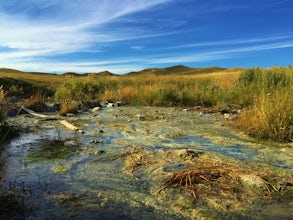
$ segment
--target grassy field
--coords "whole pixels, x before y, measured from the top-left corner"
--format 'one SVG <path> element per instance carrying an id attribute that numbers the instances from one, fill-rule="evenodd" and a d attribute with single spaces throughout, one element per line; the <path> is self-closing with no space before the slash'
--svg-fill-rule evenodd
<path id="1" fill-rule="evenodd" d="M 275 67 L 268 69 L 255 68 L 251 69 L 223 69 L 214 67 L 208 68 L 191 68 L 183 66 L 177 66 L 161 69 L 148 69 L 138 72 L 134 72 L 124 75 L 117 75 L 106 72 L 102 74 L 86 74 L 80 75 L 72 73 L 60 75 L 41 73 L 26 73 L 18 71 L 5 69 L 0 69 L 0 84 L 9 96 L 20 96 L 29 100 L 27 101 L 39 103 L 46 100 L 48 96 L 53 96 L 55 100 L 61 103 L 77 103 L 81 102 L 94 103 L 105 101 L 125 101 L 128 105 L 143 106 L 164 106 L 187 107 L 201 106 L 210 108 L 216 111 L 221 109 L 234 110 L 232 109 L 243 110 L 238 119 L 236 124 L 249 134 L 258 138 L 271 139 L 278 141 L 292 141 L 293 137 L 293 67 Z"/>

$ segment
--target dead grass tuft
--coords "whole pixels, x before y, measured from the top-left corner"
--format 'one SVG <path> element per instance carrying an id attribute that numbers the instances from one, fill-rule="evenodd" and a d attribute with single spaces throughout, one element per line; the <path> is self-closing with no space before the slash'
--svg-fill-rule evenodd
<path id="1" fill-rule="evenodd" d="M 45 99 L 41 91 L 37 91 L 35 94 L 25 101 L 25 104 L 24 104 L 26 108 L 30 109 L 37 112 L 41 112 L 44 111 L 45 105 Z"/>
<path id="2" fill-rule="evenodd" d="M 148 159 L 148 155 L 142 147 L 141 147 L 136 146 L 132 147 L 125 153 L 119 156 L 125 158 L 125 163 L 124 167 L 122 171 L 125 171 L 131 175 L 134 175 L 134 172 L 138 171 L 138 169 L 145 165 L 149 164 L 151 162 L 149 158 Z"/>
<path id="3" fill-rule="evenodd" d="M 183 189 L 191 195 L 194 202 L 198 201 L 200 199 L 222 211 L 229 212 L 229 207 L 227 201 L 251 203 L 252 200 L 256 198 L 271 199 L 289 198 L 291 193 L 287 189 L 288 186 L 292 186 L 293 182 L 293 178 L 281 179 L 271 174 L 264 173 L 245 169 L 223 163 L 219 164 L 215 164 L 214 161 L 209 161 L 200 159 L 196 159 L 196 165 L 182 170 L 171 173 L 166 179 L 160 191 L 161 191 L 169 187 L 173 187 Z"/>

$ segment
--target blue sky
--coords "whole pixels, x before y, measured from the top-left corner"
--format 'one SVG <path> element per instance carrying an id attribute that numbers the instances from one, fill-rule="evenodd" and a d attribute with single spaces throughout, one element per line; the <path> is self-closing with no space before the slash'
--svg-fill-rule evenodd
<path id="1" fill-rule="evenodd" d="M 225 67 L 268 67 L 276 65 L 285 66 L 293 64 L 293 0 L 287 0 L 0 0 L 0 67 L 13 68 L 26 71 L 61 72 L 96 72 L 107 70 L 116 73 L 125 73 L 153 67 L 164 67 L 176 65 L 184 65 L 194 67 L 216 66 Z"/>

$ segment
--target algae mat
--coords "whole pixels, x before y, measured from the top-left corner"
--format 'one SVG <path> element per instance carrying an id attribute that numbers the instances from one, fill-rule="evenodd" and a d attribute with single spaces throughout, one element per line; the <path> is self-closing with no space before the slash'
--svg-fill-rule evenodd
<path id="1" fill-rule="evenodd" d="M 84 130 L 84 134 L 68 132 L 56 121 L 46 121 L 23 115 L 9 119 L 12 123 L 28 131 L 6 145 L 1 157 L 2 161 L 0 198 L 2 218 L 53 219 L 254 219 L 288 219 L 292 218 L 293 196 L 292 188 L 293 165 L 292 144 L 276 144 L 268 142 L 257 142 L 231 127 L 223 126 L 221 117 L 171 108 L 135 107 L 121 107 L 117 108 L 107 108 L 95 113 L 85 112 L 73 117 L 65 119 Z M 10 207 L 3 204 L 15 204 Z"/>

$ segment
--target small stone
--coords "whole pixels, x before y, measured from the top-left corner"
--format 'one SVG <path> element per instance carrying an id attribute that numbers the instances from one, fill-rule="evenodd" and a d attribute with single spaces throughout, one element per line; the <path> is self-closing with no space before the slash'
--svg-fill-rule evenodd
<path id="1" fill-rule="evenodd" d="M 225 113 L 224 115 L 224 119 L 229 119 L 230 118 L 230 114 L 229 113 Z"/>
<path id="2" fill-rule="evenodd" d="M 64 146 L 69 147 L 71 147 L 78 146 L 78 142 L 77 142 L 73 140 L 69 140 L 71 141 L 66 141 L 64 142 Z"/>
<path id="3" fill-rule="evenodd" d="M 264 187 L 265 185 L 264 180 L 260 177 L 254 174 L 240 174 L 239 177 L 242 182 L 246 184 L 251 186 Z"/>
<path id="4" fill-rule="evenodd" d="M 96 107 L 94 108 L 90 111 L 95 112 L 100 111 L 102 109 L 100 107 Z"/>
<path id="5" fill-rule="evenodd" d="M 66 113 L 66 116 L 69 117 L 74 117 L 76 115 L 72 113 Z"/>
<path id="6" fill-rule="evenodd" d="M 94 140 L 90 141 L 90 143 L 99 144 L 100 143 L 104 143 L 104 141 L 102 140 Z"/>
<path id="7" fill-rule="evenodd" d="M 114 107 L 116 105 L 114 103 L 108 102 L 107 104 L 106 102 L 106 107 Z"/>
<path id="8" fill-rule="evenodd" d="M 124 106 L 125 104 L 125 102 L 121 101 L 117 101 L 116 104 L 118 106 Z"/>
<path id="9" fill-rule="evenodd" d="M 228 114 L 230 112 L 226 109 L 222 109 L 221 108 L 220 113 L 224 115 L 224 114 Z"/>
<path id="10" fill-rule="evenodd" d="M 91 153 L 94 155 L 99 155 L 105 152 L 104 150 L 96 150 Z"/>
<path id="11" fill-rule="evenodd" d="M 285 147 L 280 149 L 282 150 L 280 151 L 288 153 L 293 153 L 293 147 Z"/>
<path id="12" fill-rule="evenodd" d="M 137 114 L 136 117 L 141 121 L 145 121 L 145 116 L 143 115 Z"/>

